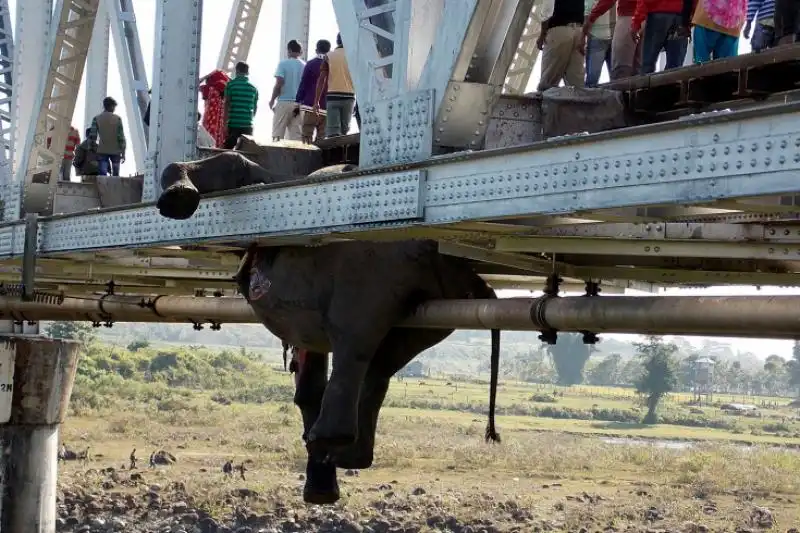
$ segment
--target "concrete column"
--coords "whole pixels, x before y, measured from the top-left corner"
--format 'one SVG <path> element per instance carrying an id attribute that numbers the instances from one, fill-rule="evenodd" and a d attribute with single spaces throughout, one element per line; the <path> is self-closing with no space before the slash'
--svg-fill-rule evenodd
<path id="1" fill-rule="evenodd" d="M 65 418 L 77 367 L 79 343 L 36 336 L 5 336 L 0 339 L 0 453 L 0 533 L 55 533 L 56 505 L 57 455 L 59 440 L 59 427 Z"/>

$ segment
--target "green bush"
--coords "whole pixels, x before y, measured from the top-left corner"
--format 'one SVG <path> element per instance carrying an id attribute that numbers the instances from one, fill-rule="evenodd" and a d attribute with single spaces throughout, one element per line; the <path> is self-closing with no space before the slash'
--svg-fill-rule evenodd
<path id="1" fill-rule="evenodd" d="M 185 411 L 195 409 L 190 400 L 199 392 L 209 392 L 213 402 L 226 404 L 233 402 L 262 403 L 273 401 L 293 401 L 294 387 L 289 384 L 275 384 L 275 373 L 253 352 L 228 350 L 214 351 L 199 347 L 189 347 L 182 349 L 153 349 L 144 341 L 133 341 L 127 349 L 94 343 L 88 344 L 81 356 L 71 401 L 73 411 L 79 413 L 115 408 L 122 404 L 148 407 L 156 412 Z"/>

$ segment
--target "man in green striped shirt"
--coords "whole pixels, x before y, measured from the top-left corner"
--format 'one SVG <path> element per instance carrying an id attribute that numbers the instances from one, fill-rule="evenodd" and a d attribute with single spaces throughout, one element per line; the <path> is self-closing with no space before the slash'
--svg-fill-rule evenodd
<path id="1" fill-rule="evenodd" d="M 239 62 L 236 66 L 236 77 L 228 82 L 224 91 L 225 112 L 227 119 L 227 135 L 225 145 L 225 149 L 233 149 L 241 135 L 253 135 L 253 120 L 257 110 L 258 98 L 258 89 L 248 81 L 249 67 L 247 63 Z"/>

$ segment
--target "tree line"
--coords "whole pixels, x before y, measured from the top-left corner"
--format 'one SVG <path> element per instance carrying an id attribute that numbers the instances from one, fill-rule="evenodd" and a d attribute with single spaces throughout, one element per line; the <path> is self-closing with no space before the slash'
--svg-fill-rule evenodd
<path id="1" fill-rule="evenodd" d="M 648 369 L 647 363 L 654 353 L 661 353 L 659 367 L 669 366 L 674 375 L 674 390 L 689 391 L 694 389 L 698 376 L 698 359 L 708 358 L 713 362 L 711 382 L 714 392 L 747 395 L 780 396 L 795 396 L 800 388 L 800 342 L 795 342 L 792 357 L 788 360 L 774 354 L 769 356 L 760 365 L 743 365 L 741 361 L 731 360 L 714 353 L 706 353 L 701 349 L 693 349 L 688 345 L 681 346 L 652 337 L 647 337 L 645 342 L 633 343 L 637 357 L 625 357 L 617 352 L 598 356 L 595 346 L 584 344 L 581 334 L 565 334 L 561 333 L 556 345 L 548 346 L 531 346 L 526 353 L 518 354 L 504 366 L 506 375 L 528 382 L 557 384 L 566 386 L 577 385 L 636 387 Z"/>
<path id="2" fill-rule="evenodd" d="M 504 332 L 501 363 L 504 376 L 527 382 L 544 384 L 636 387 L 645 370 L 643 346 L 651 341 L 628 343 L 614 339 L 602 339 L 598 345 L 584 345 L 582 334 L 560 333 L 556 345 L 547 345 L 539 341 L 535 333 L 523 332 Z M 773 354 L 762 360 L 751 354 L 734 354 L 729 345 L 708 341 L 698 348 L 678 338 L 669 342 L 659 341 L 665 345 L 675 372 L 675 391 L 692 391 L 696 378 L 696 360 L 707 357 L 713 361 L 713 387 L 715 392 L 740 395 L 795 396 L 800 388 L 800 344 L 795 343 L 792 357 L 788 359 Z M 280 349 L 280 341 L 259 325 L 224 325 L 222 331 L 196 331 L 189 325 L 159 324 L 120 324 L 110 328 L 92 328 L 88 323 L 52 322 L 47 328 L 53 336 L 65 338 L 96 336 L 105 341 L 124 346 L 146 339 L 153 343 L 163 342 L 175 344 Z M 445 341 L 426 351 L 416 361 L 413 373 L 473 377 L 477 373 L 489 373 L 487 331 L 457 331 Z"/>

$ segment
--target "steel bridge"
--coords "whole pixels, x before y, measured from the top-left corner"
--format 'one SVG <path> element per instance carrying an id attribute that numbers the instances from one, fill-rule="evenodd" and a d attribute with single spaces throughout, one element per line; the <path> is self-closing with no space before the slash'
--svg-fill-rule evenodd
<path id="1" fill-rule="evenodd" d="M 327 160 L 358 160 L 360 171 L 326 182 L 299 181 L 278 187 L 258 187 L 207 197 L 190 221 L 162 219 L 154 207 L 161 171 L 169 162 L 198 158 L 196 127 L 198 60 L 202 34 L 202 0 L 157 0 L 156 33 L 155 66 L 147 81 L 132 0 L 27 0 L 16 4 L 16 39 L 12 38 L 7 0 L 0 0 L 2 70 L 2 223 L 0 227 L 1 277 L 7 287 L 27 281 L 26 288 L 80 294 L 104 292 L 111 281 L 119 294 L 168 294 L 229 293 L 237 259 L 231 252 L 256 239 L 265 244 L 319 244 L 342 239 L 436 238 L 446 253 L 469 257 L 496 288 L 538 288 L 553 270 L 577 286 L 588 280 L 601 281 L 607 293 L 632 288 L 654 292 L 662 286 L 731 284 L 796 285 L 800 254 L 796 177 L 800 164 L 800 104 L 795 102 L 800 78 L 796 46 L 616 82 L 606 88 L 620 91 L 635 117 L 626 127 L 548 137 L 541 133 L 542 99 L 524 94 L 538 51 L 534 45 L 546 8 L 533 0 L 333 0 L 364 119 L 360 135 L 318 143 Z M 92 100 L 99 101 L 107 88 L 109 40 L 115 44 L 138 177 L 82 183 L 57 183 L 60 155 L 82 78 Z M 217 65 L 226 70 L 247 57 L 259 16 L 269 9 L 259 0 L 235 0 Z M 282 42 L 294 37 L 308 50 L 309 0 L 282 1 Z M 148 129 L 140 119 L 149 100 L 152 89 L 152 121 Z M 53 151 L 43 141 L 51 135 Z"/>
<path id="2" fill-rule="evenodd" d="M 270 150 L 299 151 L 319 164 L 358 162 L 358 171 L 332 178 L 308 178 L 205 196 L 193 218 L 181 222 L 160 217 L 155 205 L 163 169 L 172 162 L 198 159 L 196 121 L 203 0 L 156 0 L 156 33 L 153 72 L 145 69 L 133 0 L 16 0 L 13 33 L 9 0 L 0 0 L 0 308 L 3 335 L 0 351 L 0 530 L 53 532 L 55 516 L 55 446 L 74 377 L 78 347 L 33 336 L 42 317 L 102 321 L 111 307 L 139 320 L 180 320 L 186 309 L 208 300 L 194 296 L 234 294 L 230 277 L 239 264 L 235 253 L 255 240 L 264 245 L 320 245 L 346 239 L 436 238 L 443 253 L 469 258 L 494 288 L 552 288 L 553 273 L 565 279 L 560 288 L 621 293 L 630 288 L 653 292 L 664 286 L 752 285 L 800 286 L 800 101 L 800 49 L 798 45 L 614 82 L 600 89 L 573 91 L 574 102 L 595 94 L 616 95 L 623 123 L 599 119 L 576 132 L 550 128 L 560 103 L 545 94 L 524 94 L 536 61 L 539 24 L 551 14 L 552 2 L 537 0 L 332 0 L 363 116 L 361 133 L 300 148 L 284 142 Z M 796 298 L 750 300 L 751 309 L 729 299 L 676 303 L 657 298 L 641 299 L 668 324 L 643 316 L 620 298 L 564 299 L 543 302 L 508 301 L 496 307 L 460 308 L 464 324 L 497 327 L 513 322 L 521 328 L 580 330 L 604 312 L 606 331 L 735 332 L 791 338 L 799 332 Z M 89 102 L 102 100 L 108 87 L 110 42 L 114 43 L 137 176 L 59 184 L 58 171 L 82 80 Z M 259 17 L 277 10 L 277 0 L 234 0 L 217 66 L 229 71 L 248 56 Z M 281 0 L 281 44 L 296 38 L 308 51 L 310 0 Z M 452 313 L 434 302 L 410 319 L 413 326 L 450 327 Z M 218 297 L 217 314 L 239 322 L 254 319 L 240 300 Z M 141 118 L 149 103 L 152 117 L 148 128 Z"/>

